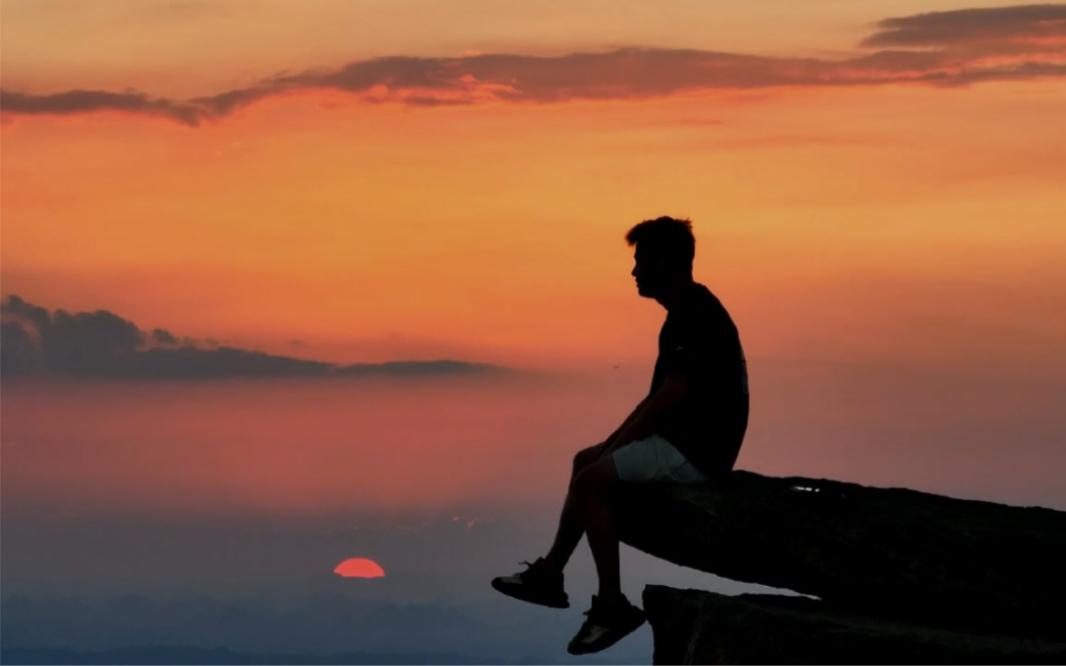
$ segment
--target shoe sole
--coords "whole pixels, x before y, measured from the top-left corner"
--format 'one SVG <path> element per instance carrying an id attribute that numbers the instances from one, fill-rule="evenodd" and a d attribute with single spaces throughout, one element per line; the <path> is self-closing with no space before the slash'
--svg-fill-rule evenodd
<path id="1" fill-rule="evenodd" d="M 551 608 L 565 609 L 571 607 L 566 596 L 547 599 L 540 597 L 533 597 L 528 595 L 524 595 L 522 588 L 507 585 L 502 583 L 497 579 L 493 579 L 491 584 L 494 589 L 508 596 L 522 601 Z"/>
<path id="2" fill-rule="evenodd" d="M 576 645 L 572 642 L 568 645 L 567 652 L 573 655 L 581 655 L 590 654 L 602 651 L 612 646 L 642 626 L 646 621 L 646 616 L 642 615 L 638 622 L 633 623 L 631 627 L 625 630 L 606 634 L 596 643 L 588 645 Z"/>

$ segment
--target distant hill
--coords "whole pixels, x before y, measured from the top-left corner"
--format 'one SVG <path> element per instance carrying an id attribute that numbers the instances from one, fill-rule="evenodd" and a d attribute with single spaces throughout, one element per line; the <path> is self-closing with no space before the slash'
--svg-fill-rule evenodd
<path id="1" fill-rule="evenodd" d="M 201 341 L 186 337 L 179 338 L 166 329 L 142 330 L 135 323 L 107 310 L 70 313 L 63 310 L 50 311 L 26 301 L 15 294 L 0 302 L 0 363 L 5 379 L 18 376 L 172 380 L 187 379 L 386 376 L 412 378 L 480 374 L 514 374 L 510 370 L 496 365 L 447 359 L 429 360 L 407 360 L 343 365 L 322 361 L 267 354 L 262 352 L 218 345 L 213 340 Z"/>
<path id="2" fill-rule="evenodd" d="M 349 665 L 378 664 L 570 664 L 639 664 L 651 662 L 618 660 L 604 657 L 576 658 L 572 661 L 561 661 L 534 655 L 515 660 L 479 657 L 446 653 L 390 653 L 348 652 L 325 655 L 238 652 L 223 648 L 206 648 L 171 646 L 149 646 L 96 651 L 79 651 L 63 649 L 39 649 L 3 648 L 0 652 L 0 664 L 57 664 L 101 665 L 108 664 L 122 665 L 131 664 L 224 664 L 326 664 Z"/>
<path id="3" fill-rule="evenodd" d="M 222 600 L 206 597 L 164 601 L 130 595 L 92 604 L 74 598 L 38 599 L 16 594 L 0 602 L 2 664 L 178 664 L 328 663 L 343 664 L 478 664 L 651 663 L 650 629 L 591 660 L 568 657 L 564 646 L 580 625 L 578 608 L 571 612 L 533 613 L 534 621 L 520 604 L 511 611 L 476 618 L 447 604 L 396 604 L 337 595 L 310 597 L 286 608 L 248 600 Z"/>

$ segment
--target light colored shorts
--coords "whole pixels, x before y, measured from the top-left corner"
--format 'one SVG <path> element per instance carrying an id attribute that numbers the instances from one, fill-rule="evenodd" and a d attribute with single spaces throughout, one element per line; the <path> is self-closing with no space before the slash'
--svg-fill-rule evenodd
<path id="1" fill-rule="evenodd" d="M 708 478 L 691 464 L 676 447 L 659 435 L 652 435 L 646 438 L 632 442 L 616 450 L 612 454 L 619 477 L 622 481 L 634 483 L 667 482 L 689 484 L 707 482 Z"/>

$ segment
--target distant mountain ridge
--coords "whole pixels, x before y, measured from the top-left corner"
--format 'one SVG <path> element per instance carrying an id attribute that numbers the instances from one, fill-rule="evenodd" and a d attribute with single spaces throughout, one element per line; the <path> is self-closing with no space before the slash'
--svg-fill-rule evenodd
<path id="1" fill-rule="evenodd" d="M 443 665 L 476 664 L 625 664 L 650 663 L 603 658 L 561 660 L 533 655 L 516 660 L 480 657 L 448 653 L 389 653 L 347 652 L 324 655 L 285 653 L 261 653 L 239 652 L 223 648 L 204 648 L 173 646 L 153 646 L 149 647 L 135 647 L 98 651 L 79 651 L 63 649 L 40 649 L 6 648 L 0 649 L 0 662 L 7 664 L 54 664 L 58 665 L 75 664 L 94 665 L 159 664 L 218 664 L 223 665 L 250 664 L 327 664 L 350 665 L 379 664 L 439 664 Z"/>
<path id="2" fill-rule="evenodd" d="M 164 329 L 142 330 L 132 322 L 106 310 L 71 313 L 59 309 L 53 312 L 25 301 L 17 295 L 11 295 L 0 304 L 0 366 L 5 377 L 34 375 L 116 379 L 155 379 L 159 380 L 294 377 L 360 377 L 374 375 L 409 377 L 509 372 L 501 366 L 445 359 L 393 361 L 344 365 L 277 355 L 208 343 L 209 349 L 193 338 L 179 338 Z"/>
<path id="3" fill-rule="evenodd" d="M 308 598 L 296 605 L 281 606 L 250 600 L 222 600 L 209 597 L 164 601 L 129 595 L 92 605 L 75 599 L 38 599 L 15 594 L 0 602 L 0 615 L 3 656 L 0 663 L 226 663 L 448 663 L 626 663 L 651 663 L 650 630 L 603 654 L 603 661 L 569 660 L 564 646 L 580 624 L 580 610 L 536 613 L 536 622 L 529 622 L 529 609 L 516 605 L 516 615 L 480 612 L 476 618 L 466 611 L 443 603 L 401 605 L 382 601 L 335 595 Z"/>

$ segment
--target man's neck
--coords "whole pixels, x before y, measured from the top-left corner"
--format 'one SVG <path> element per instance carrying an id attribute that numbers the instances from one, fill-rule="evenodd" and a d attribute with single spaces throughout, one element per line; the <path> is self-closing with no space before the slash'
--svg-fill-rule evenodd
<path id="1" fill-rule="evenodd" d="M 696 282 L 690 278 L 676 282 L 672 284 L 666 289 L 662 295 L 654 297 L 661 305 L 666 309 L 668 313 L 678 307 L 683 301 L 686 294 Z"/>

